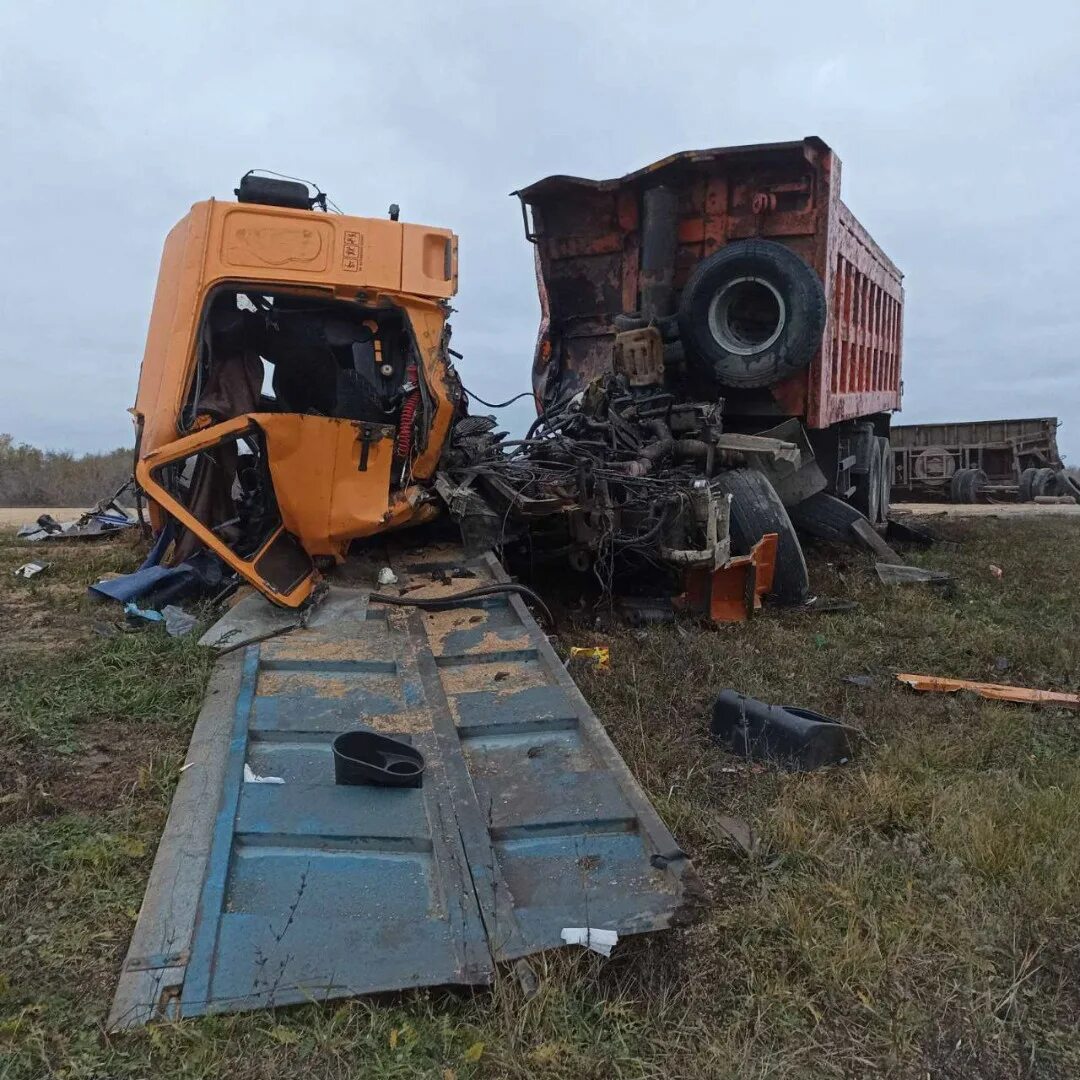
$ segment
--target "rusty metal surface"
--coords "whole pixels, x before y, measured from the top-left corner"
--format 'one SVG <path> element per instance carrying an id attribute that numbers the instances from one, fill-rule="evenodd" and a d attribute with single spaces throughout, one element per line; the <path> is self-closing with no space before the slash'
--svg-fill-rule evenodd
<path id="1" fill-rule="evenodd" d="M 335 590 L 331 603 L 287 636 L 248 647 L 219 752 L 226 760 L 213 798 L 218 805 L 200 876 L 186 878 L 189 895 L 144 905 L 135 939 L 156 942 L 180 902 L 198 910 L 185 935 L 169 929 L 168 1001 L 137 999 L 161 983 L 145 977 L 146 956 L 131 955 L 116 1000 L 124 1004 L 119 1026 L 153 1017 L 251 1009 L 434 984 L 484 985 L 494 978 L 494 963 L 561 946 L 564 926 L 589 926 L 630 934 L 677 925 L 694 911 L 701 890 L 696 876 L 518 595 L 487 596 L 447 610 L 425 612 L 377 605 L 365 590 Z M 402 739 L 423 752 L 429 766 L 420 789 L 336 786 L 330 742 L 341 732 L 365 728 Z M 388 556 L 405 597 L 445 598 L 506 577 L 491 555 L 466 564 L 459 548 L 397 549 Z M 177 850 L 163 847 L 153 880 L 175 879 Z M 261 783 L 245 779 L 245 771 L 282 781 Z"/>
<path id="2" fill-rule="evenodd" d="M 557 384 L 560 391 L 578 390 L 594 377 L 612 371 L 613 317 L 636 309 L 641 286 L 642 200 L 644 189 L 660 184 L 678 193 L 678 226 L 674 286 L 677 294 L 699 261 L 732 240 L 761 236 L 784 243 L 803 257 L 822 279 L 828 299 L 828 313 L 822 346 L 808 370 L 777 385 L 772 392 L 782 414 L 803 417 L 812 428 L 899 407 L 903 293 L 900 273 L 840 199 L 840 161 L 828 146 L 815 136 L 800 141 L 677 153 L 620 178 L 598 181 L 566 176 L 551 176 L 517 192 L 533 218 L 529 236 L 537 243 L 536 265 L 542 317 L 533 370 L 533 385 L 538 401 L 548 400 Z M 738 411 L 738 402 L 728 400 L 728 411 Z"/>

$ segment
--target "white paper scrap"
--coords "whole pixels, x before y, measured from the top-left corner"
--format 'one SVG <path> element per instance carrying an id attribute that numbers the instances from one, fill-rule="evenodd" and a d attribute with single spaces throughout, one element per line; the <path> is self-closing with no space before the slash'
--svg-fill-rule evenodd
<path id="1" fill-rule="evenodd" d="M 606 957 L 610 956 L 612 949 L 618 941 L 618 935 L 617 931 L 585 927 L 570 927 L 562 929 L 561 934 L 562 940 L 569 945 L 578 944 Z"/>
<path id="2" fill-rule="evenodd" d="M 272 776 L 260 776 L 253 771 L 249 765 L 245 762 L 244 769 L 244 779 L 246 783 L 279 784 L 285 784 L 284 778 Z"/>

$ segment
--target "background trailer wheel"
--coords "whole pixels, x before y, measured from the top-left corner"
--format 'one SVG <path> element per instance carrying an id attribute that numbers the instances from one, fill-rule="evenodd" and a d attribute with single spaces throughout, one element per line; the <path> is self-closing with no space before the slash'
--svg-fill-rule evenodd
<path id="1" fill-rule="evenodd" d="M 981 501 L 983 491 L 988 482 L 987 474 L 982 469 L 964 468 L 956 471 L 950 481 L 950 501 L 957 503 L 975 503 Z"/>
<path id="2" fill-rule="evenodd" d="M 1051 468 L 1038 468 L 1032 481 L 1031 488 L 1033 497 L 1057 494 L 1056 472 Z"/>
<path id="3" fill-rule="evenodd" d="M 1033 483 L 1038 470 L 1032 466 L 1021 471 L 1018 486 L 1018 501 L 1023 502 L 1031 502 L 1034 496 Z"/>
<path id="4" fill-rule="evenodd" d="M 790 517 L 774 487 L 762 473 L 748 468 L 737 468 L 720 473 L 712 482 L 714 492 L 731 495 L 730 532 L 733 554 L 748 555 L 754 546 L 766 533 L 776 533 L 778 537 L 777 557 L 771 599 L 782 604 L 802 604 L 809 597 L 809 578 L 803 551 Z"/>

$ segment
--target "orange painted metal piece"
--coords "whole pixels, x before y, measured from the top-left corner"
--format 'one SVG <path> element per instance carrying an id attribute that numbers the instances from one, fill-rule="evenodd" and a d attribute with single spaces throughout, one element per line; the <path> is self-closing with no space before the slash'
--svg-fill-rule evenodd
<path id="1" fill-rule="evenodd" d="M 1076 694 L 1043 690 L 1010 685 L 915 674 L 898 674 L 895 679 L 920 691 L 951 693 L 962 691 L 973 692 L 984 698 L 1018 703 L 1059 705 L 1080 708 L 1080 695 Z"/>
<path id="2" fill-rule="evenodd" d="M 312 581 L 285 594 L 260 575 L 255 566 L 266 545 L 249 558 L 240 557 L 168 492 L 159 479 L 162 467 L 258 430 L 264 436 L 271 478 L 284 530 L 296 538 L 309 556 L 328 555 L 343 560 L 351 540 L 409 524 L 431 520 L 437 511 L 428 490 L 413 484 L 389 498 L 394 429 L 347 420 L 303 415 L 266 413 L 244 415 L 206 428 L 142 457 L 135 472 L 140 485 L 157 504 L 191 530 L 211 550 L 278 605 L 297 607 L 311 591 Z"/>
<path id="3" fill-rule="evenodd" d="M 268 467 L 284 530 L 298 541 L 309 556 L 344 557 L 350 540 L 433 518 L 436 506 L 417 482 L 432 478 L 449 433 L 457 401 L 457 384 L 450 367 L 446 343 L 447 301 L 457 289 L 457 238 L 448 230 L 398 222 L 211 199 L 194 205 L 166 238 L 133 414 L 137 433 L 137 477 L 150 498 L 150 518 L 156 529 L 172 516 L 275 602 L 294 607 L 310 593 L 315 577 L 283 594 L 254 570 L 260 553 L 242 560 L 163 488 L 159 468 L 256 428 L 264 435 Z M 394 488 L 391 475 L 396 431 L 390 426 L 298 413 L 246 413 L 217 424 L 197 415 L 184 435 L 178 425 L 195 377 L 201 328 L 212 297 L 223 287 L 282 295 L 361 301 L 366 308 L 399 310 L 410 327 L 419 361 L 415 374 L 427 397 L 429 424 L 412 434 L 416 448 L 403 487 Z"/>
<path id="4" fill-rule="evenodd" d="M 747 620 L 753 612 L 761 608 L 763 596 L 772 588 L 777 556 L 778 534 L 768 532 L 753 547 L 748 555 L 734 557 L 716 570 L 693 570 L 686 573 L 685 592 L 676 602 L 685 609 L 707 615 L 713 622 L 742 622 Z"/>

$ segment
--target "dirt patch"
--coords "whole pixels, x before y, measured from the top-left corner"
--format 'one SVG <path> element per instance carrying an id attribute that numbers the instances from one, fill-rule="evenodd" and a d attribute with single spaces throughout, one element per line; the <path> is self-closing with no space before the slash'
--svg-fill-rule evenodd
<path id="1" fill-rule="evenodd" d="M 10 746 L 0 748 L 0 825 L 61 814 L 102 812 L 125 803 L 141 788 L 146 787 L 155 762 L 167 754 L 182 755 L 185 739 L 181 734 L 172 736 L 154 728 L 108 723 L 88 727 L 81 733 L 78 748 L 72 753 L 47 753 Z"/>

